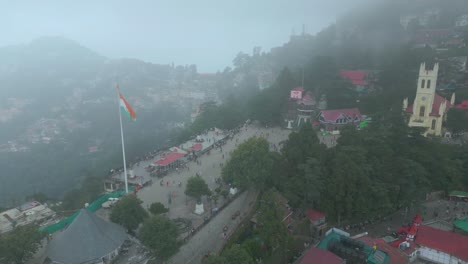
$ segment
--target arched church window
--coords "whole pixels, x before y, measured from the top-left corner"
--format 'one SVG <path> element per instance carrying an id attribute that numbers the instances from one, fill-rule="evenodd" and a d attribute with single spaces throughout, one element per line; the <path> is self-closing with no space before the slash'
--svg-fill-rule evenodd
<path id="1" fill-rule="evenodd" d="M 434 120 L 436 119 L 432 120 L 431 129 L 434 130 L 436 126 L 436 120 Z"/>
<path id="2" fill-rule="evenodd" d="M 426 107 L 422 106 L 420 108 L 419 116 L 422 117 L 425 115 L 425 108 Z"/>
<path id="3" fill-rule="evenodd" d="M 427 80 L 427 86 L 425 87 L 430 88 L 431 82 L 431 80 Z"/>
<path id="4" fill-rule="evenodd" d="M 421 82 L 421 88 L 424 88 L 425 86 L 425 79 L 422 79 Z"/>

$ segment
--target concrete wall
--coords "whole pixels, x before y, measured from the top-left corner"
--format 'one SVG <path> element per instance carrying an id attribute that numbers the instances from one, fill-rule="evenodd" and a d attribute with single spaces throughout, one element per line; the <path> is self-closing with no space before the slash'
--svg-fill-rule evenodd
<path id="1" fill-rule="evenodd" d="M 468 262 L 459 259 L 446 253 L 433 249 L 426 247 L 421 247 L 419 250 L 419 258 L 430 261 L 435 263 L 446 264 L 468 264 Z"/>

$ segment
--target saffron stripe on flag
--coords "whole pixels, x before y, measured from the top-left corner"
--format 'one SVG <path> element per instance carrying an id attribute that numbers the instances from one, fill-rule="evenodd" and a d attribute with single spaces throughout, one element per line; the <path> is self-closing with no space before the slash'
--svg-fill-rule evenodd
<path id="1" fill-rule="evenodd" d="M 119 93 L 120 103 L 121 108 L 128 114 L 131 119 L 135 121 L 136 119 L 136 114 L 132 107 L 130 105 L 125 99 L 122 94 Z"/>

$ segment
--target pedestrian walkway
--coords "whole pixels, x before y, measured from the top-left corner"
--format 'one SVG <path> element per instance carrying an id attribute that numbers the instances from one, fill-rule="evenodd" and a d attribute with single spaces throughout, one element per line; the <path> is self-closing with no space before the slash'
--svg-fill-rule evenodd
<path id="1" fill-rule="evenodd" d="M 194 227 L 199 226 L 204 221 L 204 217 L 209 214 L 212 205 L 205 201 L 205 215 L 200 216 L 193 213 L 195 206 L 195 201 L 184 194 L 187 179 L 197 173 L 207 182 L 209 189 L 214 190 L 218 185 L 215 180 L 221 177 L 221 173 L 222 165 L 226 163 L 230 156 L 237 146 L 252 137 L 263 137 L 269 141 L 274 151 L 274 146 L 278 147 L 280 142 L 286 140 L 291 131 L 278 128 L 265 128 L 252 125 L 241 129 L 233 138 L 229 140 L 220 148 L 212 149 L 209 154 L 205 154 L 199 157 L 197 162 L 192 161 L 187 164 L 187 168 L 172 172 L 163 178 L 163 184 L 156 183 L 139 191 L 137 195 L 143 201 L 143 205 L 146 209 L 151 203 L 160 202 L 170 209 L 168 215 L 170 219 L 181 218 L 190 219 Z M 248 192 L 244 192 L 225 208 L 189 240 L 173 258 L 170 263 L 200 263 L 202 256 L 209 252 L 216 252 L 221 249 L 223 238 L 222 228 L 227 224 L 229 232 L 235 229 L 240 218 L 232 221 L 231 216 L 238 210 L 243 214 L 247 212 L 251 203 L 255 198 L 255 194 Z"/>
<path id="2" fill-rule="evenodd" d="M 198 173 L 207 183 L 209 188 L 213 191 L 218 185 L 215 180 L 221 177 L 221 173 L 222 165 L 226 163 L 232 153 L 239 144 L 254 136 L 265 137 L 269 142 L 278 146 L 278 143 L 287 139 L 290 131 L 277 128 L 262 128 L 251 125 L 243 129 L 224 145 L 219 149 L 213 149 L 207 154 L 202 155 L 198 159 L 198 163 L 193 161 L 187 163 L 187 168 L 181 169 L 171 172 L 162 179 L 163 185 L 159 184 L 159 179 L 154 184 L 139 191 L 137 195 L 143 201 L 143 205 L 146 209 L 151 203 L 160 202 L 170 209 L 169 214 L 169 218 L 188 218 L 196 222 L 203 221 L 203 217 L 193 214 L 195 204 L 194 200 L 184 194 L 186 184 L 189 177 L 194 176 Z M 207 202 L 205 206 L 210 206 Z M 209 207 L 204 210 L 209 211 Z"/>

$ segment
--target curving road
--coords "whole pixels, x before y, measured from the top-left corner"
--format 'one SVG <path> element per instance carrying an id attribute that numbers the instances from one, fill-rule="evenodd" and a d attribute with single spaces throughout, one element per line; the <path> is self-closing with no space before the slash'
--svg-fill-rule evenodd
<path id="1" fill-rule="evenodd" d="M 226 241 L 223 237 L 223 227 L 228 226 L 227 236 L 229 236 L 233 230 L 235 230 L 241 221 L 248 213 L 252 207 L 258 193 L 252 191 L 250 192 L 246 191 L 238 196 L 235 200 L 220 212 L 204 227 L 198 232 L 185 244 L 181 247 L 179 252 L 169 261 L 169 263 L 178 264 L 200 263 L 204 255 L 208 253 L 208 252 L 217 253 L 221 250 Z M 232 215 L 239 210 L 241 215 L 235 219 L 232 219 Z"/>

